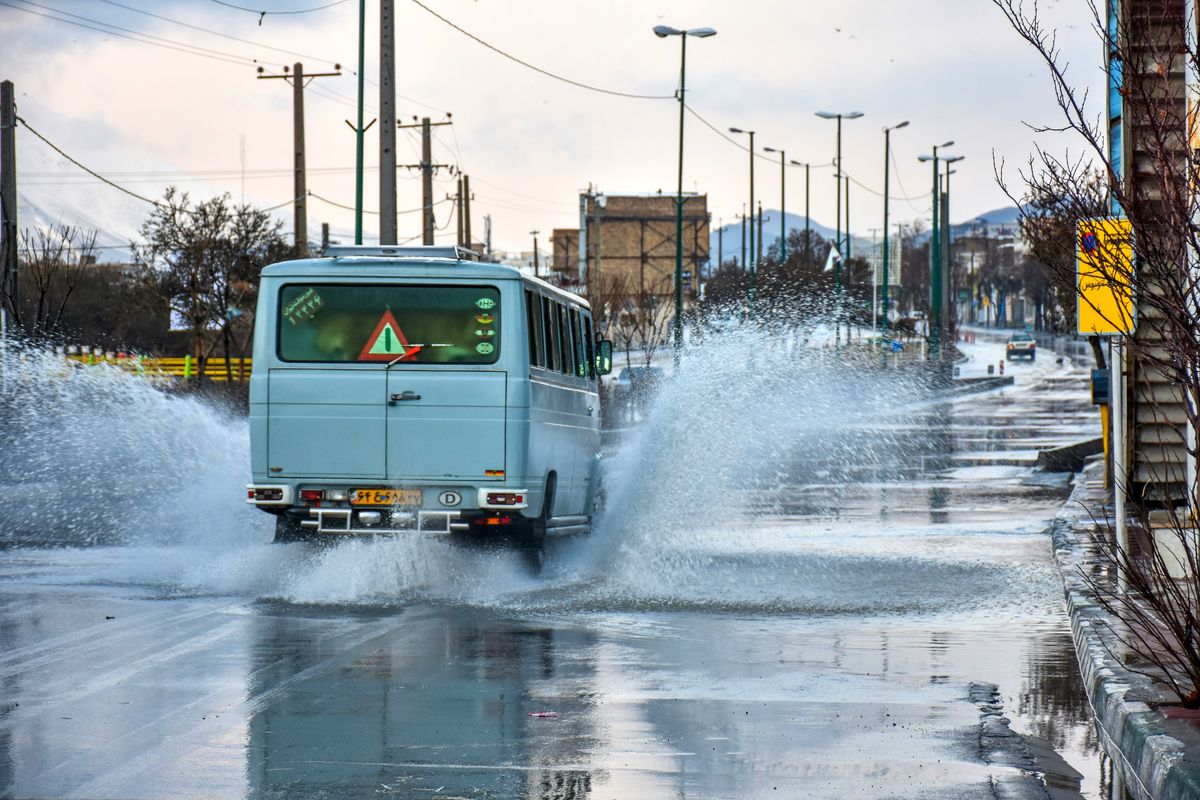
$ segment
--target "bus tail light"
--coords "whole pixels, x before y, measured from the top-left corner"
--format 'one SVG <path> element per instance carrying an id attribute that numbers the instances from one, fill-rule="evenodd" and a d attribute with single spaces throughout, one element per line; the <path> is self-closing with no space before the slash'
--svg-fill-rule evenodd
<path id="1" fill-rule="evenodd" d="M 246 486 L 247 492 L 247 502 L 257 506 L 283 506 L 290 505 L 293 495 L 291 487 L 278 485 L 255 485 L 251 484 Z"/>
<path id="2" fill-rule="evenodd" d="M 478 499 L 478 504 L 481 509 L 520 509 L 527 507 L 527 495 L 525 491 L 520 489 L 497 490 L 493 489 L 480 489 Z"/>
<path id="3" fill-rule="evenodd" d="M 301 501 L 308 503 L 318 503 L 324 498 L 324 491 L 319 489 L 302 489 L 299 494 Z"/>

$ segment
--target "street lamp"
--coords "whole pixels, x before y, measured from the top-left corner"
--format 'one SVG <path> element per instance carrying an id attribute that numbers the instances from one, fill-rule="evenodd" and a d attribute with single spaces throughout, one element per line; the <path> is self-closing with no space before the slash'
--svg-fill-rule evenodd
<path id="1" fill-rule="evenodd" d="M 939 145 L 932 146 L 932 155 L 919 155 L 918 161 L 932 163 L 932 207 L 930 300 L 928 317 L 930 346 L 935 354 L 940 354 L 940 342 L 942 322 L 942 307 L 943 301 L 941 253 L 939 223 L 941 201 L 938 150 L 953 146 L 955 141 L 951 140 Z"/>
<path id="2" fill-rule="evenodd" d="M 786 263 L 787 257 L 786 230 L 786 170 L 785 151 L 781 149 L 776 149 L 769 147 L 763 147 L 764 151 L 770 153 L 777 153 L 780 155 L 781 195 L 781 229 L 780 262 L 781 266 Z"/>
<path id="3" fill-rule="evenodd" d="M 676 203 L 676 251 L 674 285 L 675 292 L 674 347 L 674 364 L 678 367 L 682 345 L 683 329 L 683 271 L 682 267 L 683 255 L 682 233 L 683 203 L 683 173 L 685 93 L 686 43 L 688 37 L 706 38 L 717 34 L 714 28 L 678 29 L 663 25 L 653 27 L 654 34 L 660 38 L 679 36 L 681 43 L 681 63 L 678 95 L 679 111 L 678 174 Z"/>
<path id="4" fill-rule="evenodd" d="M 810 164 L 806 162 L 802 162 L 790 159 L 789 164 L 793 166 L 804 167 L 805 173 L 805 236 L 804 245 L 805 253 L 807 254 L 811 245 L 809 240 L 810 232 L 809 209 L 809 182 Z"/>
<path id="5" fill-rule="evenodd" d="M 909 125 L 909 121 L 905 120 L 895 125 L 883 128 L 885 139 L 885 155 L 884 164 L 885 168 L 883 198 L 882 287 L 882 333 L 886 336 L 889 323 L 888 313 L 889 303 L 889 250 L 888 246 L 889 212 L 890 139 L 890 131 L 903 128 Z"/>
<path id="6" fill-rule="evenodd" d="M 736 134 L 748 134 L 749 140 L 750 170 L 749 174 L 750 182 L 750 202 L 749 206 L 751 215 L 748 258 L 750 270 L 749 305 L 752 314 L 755 302 L 757 262 L 755 252 L 754 198 L 754 161 L 755 157 L 754 142 L 755 131 L 730 127 L 729 131 Z"/>
<path id="7" fill-rule="evenodd" d="M 840 255 L 844 249 L 841 239 L 841 196 L 842 174 L 841 151 L 841 128 L 843 119 L 857 119 L 863 116 L 862 112 L 857 111 L 842 113 L 823 111 L 816 111 L 816 116 L 825 119 L 834 119 L 837 123 L 836 148 L 836 172 L 835 170 L 837 220 L 836 227 L 835 245 L 838 249 Z M 841 261 L 837 260 L 835 264 L 835 275 L 838 323 L 837 341 L 840 341 L 840 325 L 842 284 Z"/>

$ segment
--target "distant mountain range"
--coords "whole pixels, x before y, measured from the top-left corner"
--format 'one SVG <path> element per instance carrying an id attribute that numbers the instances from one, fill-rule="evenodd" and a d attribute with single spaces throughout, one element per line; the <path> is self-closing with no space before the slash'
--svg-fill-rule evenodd
<path id="1" fill-rule="evenodd" d="M 951 226 L 951 236 L 955 238 L 975 232 L 985 224 L 991 234 L 1002 228 L 1016 228 L 1021 211 L 1017 206 L 1008 206 L 988 211 Z M 724 261 L 741 258 L 742 226 L 740 220 L 710 229 L 710 251 L 713 263 L 717 260 L 720 241 L 719 231 L 723 233 Z M 763 209 L 763 228 L 764 250 L 778 241 L 780 234 L 780 222 L 779 211 L 774 209 Z M 814 219 L 810 223 L 810 229 L 825 240 L 832 240 L 835 236 L 835 230 L 822 224 Z M 804 231 L 806 217 L 789 213 L 785 214 L 787 230 Z M 854 243 L 869 242 L 867 238 L 855 232 Z M 922 241 L 930 235 L 927 230 L 918 240 Z M 749 246 L 749 235 L 747 231 L 747 246 Z"/>

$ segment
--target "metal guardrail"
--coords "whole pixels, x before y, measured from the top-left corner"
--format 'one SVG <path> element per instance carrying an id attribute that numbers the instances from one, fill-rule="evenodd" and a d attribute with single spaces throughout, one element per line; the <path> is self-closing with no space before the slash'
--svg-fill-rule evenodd
<path id="1" fill-rule="evenodd" d="M 128 372 L 149 377 L 195 379 L 200 376 L 200 361 L 192 356 L 176 357 L 153 357 L 129 354 L 90 353 L 86 354 L 67 354 L 63 356 L 69 361 L 87 366 L 103 364 L 116 367 Z M 253 359 L 248 357 L 227 359 L 214 357 L 204 360 L 203 378 L 214 381 L 227 381 L 231 374 L 234 381 L 245 381 L 249 379 Z"/>

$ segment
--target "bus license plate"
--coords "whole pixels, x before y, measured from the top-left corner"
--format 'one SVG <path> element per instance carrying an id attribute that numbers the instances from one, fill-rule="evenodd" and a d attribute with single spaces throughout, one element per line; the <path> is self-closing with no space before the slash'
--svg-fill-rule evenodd
<path id="1" fill-rule="evenodd" d="M 420 490 L 366 489 L 353 489 L 350 500 L 352 506 L 405 506 L 420 507 L 422 499 Z"/>

